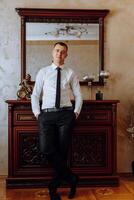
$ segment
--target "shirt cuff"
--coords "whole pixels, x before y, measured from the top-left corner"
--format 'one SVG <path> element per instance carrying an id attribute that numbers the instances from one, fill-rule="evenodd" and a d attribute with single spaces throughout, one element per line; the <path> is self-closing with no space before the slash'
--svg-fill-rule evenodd
<path id="1" fill-rule="evenodd" d="M 39 114 L 41 114 L 39 112 L 35 112 L 34 114 L 37 119 L 38 119 Z"/>

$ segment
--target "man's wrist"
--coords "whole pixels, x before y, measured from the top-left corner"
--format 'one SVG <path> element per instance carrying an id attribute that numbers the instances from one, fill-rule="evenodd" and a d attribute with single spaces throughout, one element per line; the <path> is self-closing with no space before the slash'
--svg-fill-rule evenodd
<path id="1" fill-rule="evenodd" d="M 75 112 L 74 112 L 77 120 L 77 117 L 78 119 L 79 113 Z"/>
<path id="2" fill-rule="evenodd" d="M 40 113 L 36 113 L 35 116 L 37 120 Z"/>

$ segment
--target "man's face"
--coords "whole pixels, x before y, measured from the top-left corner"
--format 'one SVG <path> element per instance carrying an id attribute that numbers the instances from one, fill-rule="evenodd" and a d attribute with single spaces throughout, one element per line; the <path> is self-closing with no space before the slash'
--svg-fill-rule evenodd
<path id="1" fill-rule="evenodd" d="M 52 54 L 54 63 L 59 63 L 60 65 L 64 64 L 64 61 L 67 56 L 67 50 L 65 46 L 62 46 L 58 44 L 53 48 Z"/>

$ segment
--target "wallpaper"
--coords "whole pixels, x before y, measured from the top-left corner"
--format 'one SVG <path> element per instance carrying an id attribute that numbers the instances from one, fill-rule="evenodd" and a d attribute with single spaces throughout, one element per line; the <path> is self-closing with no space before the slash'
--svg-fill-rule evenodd
<path id="1" fill-rule="evenodd" d="M 118 107 L 118 113 L 117 120 L 118 124 L 117 129 L 117 168 L 118 172 L 131 172 L 131 163 L 134 158 L 134 142 L 129 139 L 129 135 L 126 130 L 133 119 L 133 115 L 131 119 L 132 112 L 134 109 L 134 21 L 133 23 L 134 15 L 134 0 L 109 0 L 111 1 L 103 0 L 55 0 L 51 1 L 45 0 L 44 1 L 40 0 L 37 1 L 33 0 L 12 0 L 12 4 L 10 0 L 0 0 L 0 72 L 0 142 L 0 175 L 7 175 L 8 149 L 8 113 L 6 101 L 8 99 L 17 99 L 16 94 L 20 81 L 20 51 L 21 47 L 20 40 L 20 19 L 15 10 L 16 7 L 60 8 L 95 9 L 109 9 L 110 12 L 105 21 L 105 39 L 104 43 L 105 47 L 105 69 L 110 70 L 110 77 L 104 87 L 92 87 L 92 91 L 90 87 L 82 87 L 82 90 L 84 99 L 94 99 L 96 91 L 99 89 L 104 93 L 104 99 L 116 99 L 120 100 Z"/>

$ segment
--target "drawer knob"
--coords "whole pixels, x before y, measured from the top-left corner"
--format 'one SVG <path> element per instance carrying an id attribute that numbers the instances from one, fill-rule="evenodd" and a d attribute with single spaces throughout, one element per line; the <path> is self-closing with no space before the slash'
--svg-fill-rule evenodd
<path id="1" fill-rule="evenodd" d="M 90 115 L 88 115 L 87 114 L 86 119 L 90 119 Z"/>

